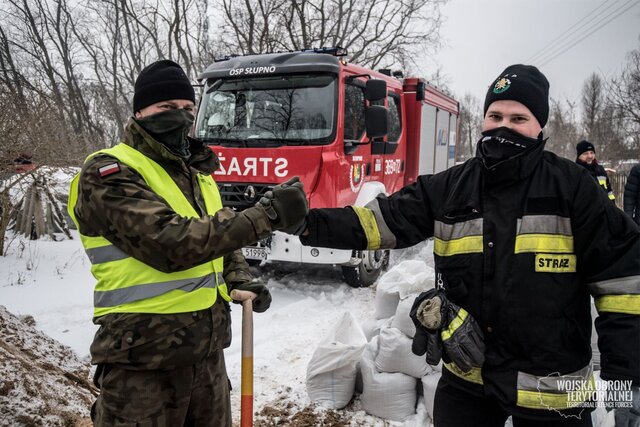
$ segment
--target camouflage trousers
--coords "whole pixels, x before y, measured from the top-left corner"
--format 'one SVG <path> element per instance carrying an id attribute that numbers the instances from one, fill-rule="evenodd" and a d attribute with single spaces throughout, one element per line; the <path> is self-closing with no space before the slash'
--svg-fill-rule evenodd
<path id="1" fill-rule="evenodd" d="M 155 427 L 196 426 L 226 427 L 231 425 L 230 393 L 223 352 L 222 348 L 208 357 L 192 366 L 168 371 L 158 370 L 127 370 L 110 365 L 98 365 L 95 381 L 100 388 L 101 392 L 92 408 L 91 416 L 95 426 L 151 426 Z"/>

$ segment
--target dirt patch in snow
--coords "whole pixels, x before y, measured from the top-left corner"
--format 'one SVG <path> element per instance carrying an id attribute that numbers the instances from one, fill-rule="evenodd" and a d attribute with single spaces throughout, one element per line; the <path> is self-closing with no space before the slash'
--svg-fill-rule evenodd
<path id="1" fill-rule="evenodd" d="M 319 426 L 326 427 L 346 427 L 354 425 L 348 415 L 335 410 L 320 408 L 314 405 L 307 406 L 302 409 L 296 408 L 294 404 L 290 403 L 281 404 L 270 406 L 266 406 L 255 416 L 254 425 L 257 427 L 274 427 L 278 426 L 301 427 Z"/>
<path id="2" fill-rule="evenodd" d="M 33 318 L 29 316 L 20 318 L 10 313 L 4 306 L 0 306 L 0 426 L 79 426 L 90 425 L 89 416 L 90 407 L 97 392 L 89 380 L 89 365 L 80 361 L 72 350 L 47 336 L 35 328 Z"/>

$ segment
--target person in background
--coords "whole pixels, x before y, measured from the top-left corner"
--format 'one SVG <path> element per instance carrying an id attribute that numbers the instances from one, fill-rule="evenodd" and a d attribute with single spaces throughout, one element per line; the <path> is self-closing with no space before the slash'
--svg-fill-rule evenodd
<path id="1" fill-rule="evenodd" d="M 627 381 L 634 398 L 614 413 L 621 426 L 640 420 L 640 230 L 603 194 L 585 169 L 544 149 L 546 140 L 542 131 L 549 117 L 549 85 L 545 76 L 534 66 L 517 64 L 506 68 L 490 85 L 485 98 L 482 138 L 478 143 L 476 157 L 437 174 L 419 176 L 416 182 L 389 196 L 381 195 L 363 207 L 353 206 L 330 209 L 311 209 L 300 237 L 304 245 L 343 249 L 366 250 L 407 248 L 433 236 L 437 297 L 423 300 L 425 293 L 416 298 L 411 314 L 417 328 L 412 350 L 434 364 L 441 358 L 445 366 L 435 394 L 434 417 L 435 427 L 502 426 L 511 414 L 514 426 L 591 426 L 589 402 L 573 399 L 594 380 L 591 361 L 591 296 L 595 297 L 599 317 L 596 321 L 601 355 L 601 379 Z"/>
<path id="2" fill-rule="evenodd" d="M 610 200 L 615 202 L 615 197 L 606 170 L 597 162 L 594 145 L 590 142 L 586 140 L 581 140 L 576 146 L 577 155 L 576 162 L 579 165 L 587 169 L 592 176 L 605 192 Z"/>
<path id="3" fill-rule="evenodd" d="M 624 191 L 623 202 L 623 211 L 633 219 L 636 224 L 640 225 L 640 162 L 632 168 L 628 176 Z"/>
<path id="4" fill-rule="evenodd" d="M 223 207 L 218 188 L 211 175 L 220 165 L 213 151 L 199 141 L 188 137 L 194 119 L 195 101 L 194 89 L 181 67 L 173 61 L 161 60 L 148 65 L 138 75 L 134 86 L 133 113 L 126 126 L 122 143 L 90 155 L 71 185 L 68 209 L 77 226 L 97 282 L 94 289 L 94 323 L 99 326 L 90 349 L 92 364 L 97 365 L 94 381 L 101 391 L 92 408 L 91 416 L 95 426 L 134 425 L 175 426 L 195 425 L 217 427 L 231 426 L 230 395 L 223 350 L 231 340 L 228 302 L 241 296 L 237 291 L 246 291 L 242 298 L 251 296 L 256 313 L 269 309 L 271 297 L 267 287 L 254 280 L 239 249 L 271 235 L 272 230 L 284 230 L 303 221 L 309 207 L 302 186 L 295 178 L 272 189 L 280 201 L 258 205 L 239 212 Z"/>

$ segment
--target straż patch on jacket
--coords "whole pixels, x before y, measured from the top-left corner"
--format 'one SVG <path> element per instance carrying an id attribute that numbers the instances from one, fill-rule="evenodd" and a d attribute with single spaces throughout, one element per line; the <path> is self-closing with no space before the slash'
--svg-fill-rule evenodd
<path id="1" fill-rule="evenodd" d="M 535 258 L 535 271 L 538 272 L 563 273 L 576 273 L 576 256 L 572 254 L 537 254 Z"/>
<path id="2" fill-rule="evenodd" d="M 99 168 L 98 171 L 101 177 L 105 177 L 112 174 L 120 171 L 120 167 L 118 163 L 112 163 Z"/>

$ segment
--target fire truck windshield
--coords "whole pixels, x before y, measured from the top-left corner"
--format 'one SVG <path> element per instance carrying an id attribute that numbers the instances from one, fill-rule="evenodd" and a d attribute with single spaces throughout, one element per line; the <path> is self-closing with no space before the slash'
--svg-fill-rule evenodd
<path id="1" fill-rule="evenodd" d="M 199 109 L 195 132 L 195 137 L 209 144 L 252 147 L 290 145 L 322 145 L 332 142 L 335 134 L 337 102 L 336 76 L 327 74 L 305 74 L 307 75 L 259 76 L 236 78 L 228 78 L 207 82 Z"/>

